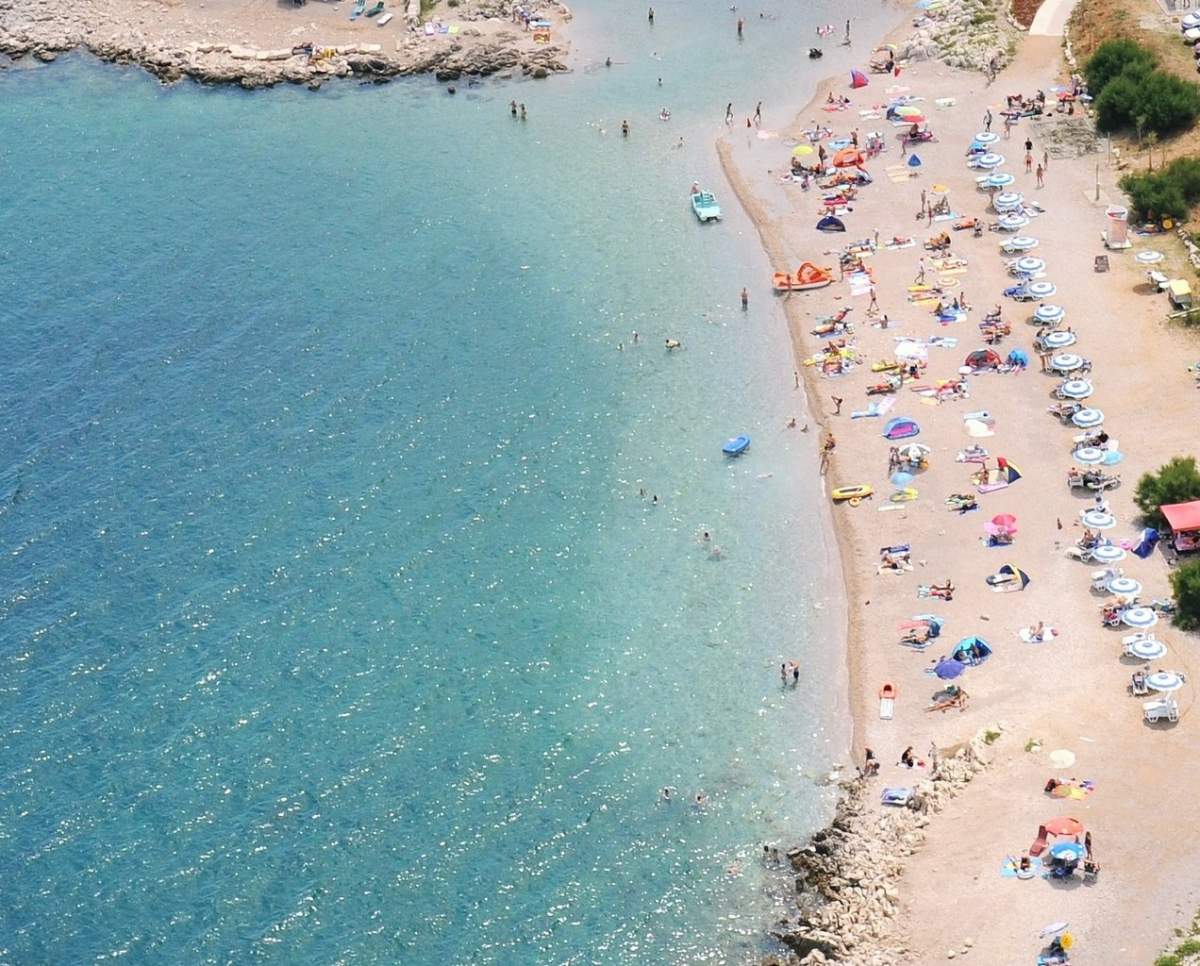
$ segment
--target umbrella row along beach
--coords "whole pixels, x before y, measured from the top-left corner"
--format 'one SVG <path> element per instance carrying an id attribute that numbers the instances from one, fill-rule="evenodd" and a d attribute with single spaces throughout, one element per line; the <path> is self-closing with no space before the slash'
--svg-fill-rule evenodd
<path id="1" fill-rule="evenodd" d="M 981 560 L 999 548 L 1006 556 L 983 580 L 995 594 L 1020 595 L 1034 580 L 1023 558 L 1018 517 L 1004 509 L 1005 496 L 1025 475 L 994 443 L 1014 432 L 1037 432 L 1049 453 L 1062 447 L 1068 486 L 1062 510 L 1078 536 L 1066 554 L 1088 565 L 1100 623 L 1120 635 L 1119 660 L 1137 663 L 1127 689 L 1142 699 L 1139 715 L 1150 725 L 1178 721 L 1177 692 L 1188 685 L 1185 673 L 1158 664 L 1170 655 L 1172 646 L 1154 635 L 1159 613 L 1156 602 L 1145 602 L 1142 583 L 1119 566 L 1147 536 L 1118 541 L 1111 536 L 1121 526 L 1105 494 L 1120 481 L 1114 470 L 1125 457 L 1097 401 L 1102 383 L 1086 353 L 1086 332 L 1052 278 L 1059 258 L 1042 247 L 1035 227 L 1048 210 L 1017 188 L 994 131 L 978 131 L 959 156 L 974 173 L 975 197 L 956 198 L 941 180 L 921 191 L 920 233 L 882 237 L 872 225 L 857 226 L 847 190 L 870 191 L 881 169 L 892 184 L 908 184 L 955 163 L 956 150 L 932 136 L 928 103 L 897 83 L 859 116 L 896 127 L 902 160 L 890 159 L 891 141 L 871 131 L 869 152 L 859 151 L 857 128 L 850 148 L 841 146 L 817 175 L 793 163 L 793 179 L 814 177 L 821 196 L 821 223 L 832 215 L 852 240 L 827 253 L 853 306 L 820 318 L 814 331 L 828 340 L 802 362 L 822 379 L 835 380 L 869 369 L 867 398 L 848 403 L 851 439 L 858 450 L 873 446 L 867 426 L 877 419 L 880 461 L 887 455 L 886 487 L 871 478 L 835 479 L 830 492 L 841 513 L 915 512 L 925 497 L 920 479 L 936 457 L 963 464 L 963 484 L 956 493 L 934 495 L 956 517 L 984 510 L 979 536 Z M 930 681 L 929 711 L 966 708 L 966 687 L 993 655 L 998 632 L 1035 647 L 1053 643 L 1060 633 L 1054 614 L 1021 616 L 1020 603 L 1001 610 L 1007 628 L 962 625 L 954 647 L 952 603 L 961 589 L 951 575 L 918 583 L 915 596 L 926 611 L 900 623 L 901 644 L 926 658 L 910 679 L 882 684 L 880 714 L 890 725 L 897 702 Z M 1033 845 L 1004 860 L 1014 878 L 1098 877 L 1090 831 L 1075 816 L 1059 815 L 1041 821 Z M 971 407 L 971 388 L 977 379 L 1015 379 L 1028 370 L 1033 355 L 1049 379 L 1047 415 L 1060 429 L 1004 425 L 1004 414 Z M 961 285 L 990 234 L 1008 282 L 987 306 L 971 305 Z M 910 248 L 914 275 L 898 310 L 877 293 L 876 259 L 904 257 Z M 909 405 L 960 406 L 962 440 L 925 440 L 927 432 Z M 905 575 L 926 564 L 915 545 L 895 542 L 879 550 L 878 574 Z M 895 332 L 892 357 L 867 357 L 858 348 L 854 325 Z M 1046 791 L 1054 798 L 1083 799 L 1095 789 L 1091 782 L 1049 782 Z M 910 802 L 912 789 L 890 783 L 880 794 L 885 806 Z M 822 137 L 843 141 L 816 126 L 794 150 L 807 158 Z M 1062 922 L 1046 929 L 1061 954 L 1074 940 Z M 1013 392 L 1038 391 L 1040 383 L 1029 376 L 1011 383 Z M 1064 750 L 1053 767 L 1071 767 L 1075 755 Z M 1012 345 L 1014 326 L 1033 351 Z M 856 301 L 868 299 L 870 305 L 855 319 Z M 955 109 L 953 97 L 936 101 L 939 108 Z M 976 330 L 982 347 L 965 352 Z M 833 284 L 833 267 L 827 267 L 823 286 Z M 956 356 L 963 361 L 955 370 L 945 363 Z"/>

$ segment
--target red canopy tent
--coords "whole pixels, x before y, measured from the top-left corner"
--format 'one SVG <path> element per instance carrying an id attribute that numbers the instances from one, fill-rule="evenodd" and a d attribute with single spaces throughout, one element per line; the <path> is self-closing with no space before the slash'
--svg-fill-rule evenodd
<path id="1" fill-rule="evenodd" d="M 1200 500 L 1185 503 L 1162 505 L 1160 509 L 1172 530 L 1174 546 L 1178 550 L 1190 550 L 1200 547 Z"/>

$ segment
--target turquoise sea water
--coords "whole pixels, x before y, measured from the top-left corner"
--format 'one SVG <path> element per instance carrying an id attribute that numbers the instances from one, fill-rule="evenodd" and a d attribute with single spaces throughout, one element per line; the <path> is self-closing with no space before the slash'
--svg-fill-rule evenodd
<path id="1" fill-rule="evenodd" d="M 493 81 L 450 97 L 429 81 L 255 93 L 157 85 L 142 74 L 71 58 L 47 68 L 0 72 L 0 681 L 0 960 L 7 962 L 552 963 L 739 962 L 757 950 L 785 882 L 755 861 L 764 841 L 791 843 L 823 820 L 830 796 L 810 780 L 844 755 L 840 615 L 808 437 L 782 427 L 789 414 L 803 417 L 782 320 L 766 295 L 767 265 L 710 148 L 729 99 L 742 119 L 760 98 L 769 123 L 800 105 L 816 78 L 849 61 L 833 48 L 818 66 L 803 58 L 815 23 L 844 21 L 836 6 L 752 12 L 740 47 L 723 3 L 661 3 L 651 32 L 642 5 L 597 3 L 576 11 L 577 71 L 545 83 Z M 716 187 L 727 218 L 701 229 L 686 204 L 692 179 Z M 746 458 L 723 460 L 720 442 L 743 430 L 755 438 Z M 778 662 L 802 660 L 806 686 L 781 692 Z M 896 14 L 882 7 L 855 28 L 863 38 Z M 511 96 L 529 107 L 525 124 L 507 116 Z M 743 283 L 753 291 L 750 313 L 736 305 Z"/>

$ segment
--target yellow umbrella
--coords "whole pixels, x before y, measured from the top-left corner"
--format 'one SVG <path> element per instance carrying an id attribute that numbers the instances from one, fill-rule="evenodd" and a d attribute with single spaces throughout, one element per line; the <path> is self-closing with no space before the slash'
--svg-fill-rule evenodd
<path id="1" fill-rule="evenodd" d="M 1073 937 L 1070 933 L 1064 932 L 1060 938 L 1060 944 L 1064 950 L 1069 950 L 1074 945 L 1074 941 Z"/>
<path id="2" fill-rule="evenodd" d="M 813 148 L 808 145 L 801 144 L 796 146 L 792 151 L 793 156 L 806 156 L 813 153 Z"/>

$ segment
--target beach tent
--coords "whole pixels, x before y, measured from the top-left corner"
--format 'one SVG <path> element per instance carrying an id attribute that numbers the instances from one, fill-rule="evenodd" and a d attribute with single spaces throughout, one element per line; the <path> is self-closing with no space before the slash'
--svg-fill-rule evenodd
<path id="1" fill-rule="evenodd" d="M 964 638 L 957 643 L 951 653 L 950 657 L 968 666 L 974 666 L 982 663 L 991 655 L 992 651 L 986 641 L 979 637 L 973 635 Z"/>
<path id="2" fill-rule="evenodd" d="M 920 167 L 922 163 L 919 157 L 915 153 L 909 157 L 908 162 L 907 161 L 908 166 L 913 168 Z"/>
<path id="3" fill-rule="evenodd" d="M 850 86 L 854 89 L 858 89 L 868 85 L 868 77 L 860 70 L 856 68 L 851 70 L 851 79 Z"/>
<path id="4" fill-rule="evenodd" d="M 815 229 L 826 232 L 842 232 L 846 231 L 845 225 L 839 218 L 830 215 L 819 219 Z"/>
<path id="5" fill-rule="evenodd" d="M 1157 529 L 1151 528 L 1146 528 L 1143 531 L 1140 541 L 1137 546 L 1133 548 L 1132 552 L 1140 558 L 1145 559 L 1152 553 L 1160 538 Z"/>
<path id="6" fill-rule="evenodd" d="M 862 153 L 857 148 L 849 147 L 838 151 L 834 155 L 832 159 L 833 166 L 837 168 L 842 168 L 857 167 L 861 166 L 864 160 Z"/>
<path id="7" fill-rule="evenodd" d="M 992 585 L 994 589 L 1005 591 L 1019 591 L 1025 589 L 1031 579 L 1025 572 L 1010 564 L 1005 564 L 999 568 L 997 573 L 986 578 L 987 583 Z"/>
<path id="8" fill-rule="evenodd" d="M 907 417 L 895 417 L 886 424 L 883 431 L 883 436 L 891 441 L 913 437 L 919 434 L 920 428 L 916 421 Z"/>
<path id="9" fill-rule="evenodd" d="M 1163 505 L 1159 508 L 1172 530 L 1174 549 L 1185 551 L 1200 548 L 1200 500 L 1184 503 Z"/>
<path id="10" fill-rule="evenodd" d="M 964 364 L 973 370 L 992 368 L 997 368 L 1003 363 L 998 354 L 990 349 L 982 349 L 971 352 L 966 358 Z"/>

